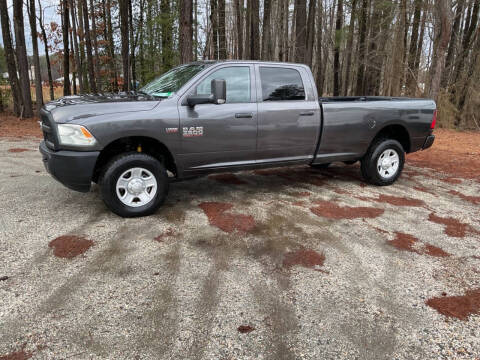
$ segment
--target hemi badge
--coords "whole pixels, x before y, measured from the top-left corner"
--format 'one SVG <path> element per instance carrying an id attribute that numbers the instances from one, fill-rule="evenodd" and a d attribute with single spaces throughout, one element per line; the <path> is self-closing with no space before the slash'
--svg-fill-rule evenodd
<path id="1" fill-rule="evenodd" d="M 168 134 L 172 133 L 176 133 L 178 132 L 178 128 L 166 128 L 166 133 Z"/>

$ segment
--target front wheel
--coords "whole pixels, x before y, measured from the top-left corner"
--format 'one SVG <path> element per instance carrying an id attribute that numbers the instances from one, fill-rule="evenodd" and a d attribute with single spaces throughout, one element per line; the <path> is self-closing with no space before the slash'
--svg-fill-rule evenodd
<path id="1" fill-rule="evenodd" d="M 103 200 L 109 209 L 116 214 L 123 217 L 136 217 L 149 215 L 156 211 L 164 201 L 168 192 L 168 176 L 165 168 L 159 161 L 150 155 L 139 153 L 126 153 L 118 156 L 114 158 L 107 164 L 103 170 L 99 180 L 100 188 Z"/>
<path id="2" fill-rule="evenodd" d="M 405 159 L 405 153 L 403 147 L 398 141 L 391 139 L 380 139 L 373 143 L 367 153 L 361 161 L 361 169 L 362 175 L 366 181 L 372 184 L 382 186 L 389 185 L 395 182 L 398 178 L 403 170 Z"/>

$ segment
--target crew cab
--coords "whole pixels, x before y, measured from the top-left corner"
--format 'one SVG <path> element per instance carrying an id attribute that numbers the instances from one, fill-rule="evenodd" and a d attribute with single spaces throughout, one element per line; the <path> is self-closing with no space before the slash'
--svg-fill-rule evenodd
<path id="1" fill-rule="evenodd" d="M 433 130 L 436 116 L 436 106 L 434 100 L 367 96 L 321 98 L 318 94 L 310 67 L 301 64 L 249 61 L 202 61 L 179 66 L 165 73 L 135 92 L 114 94 L 67 96 L 46 104 L 41 111 L 41 126 L 44 136 L 40 149 L 46 169 L 58 181 L 74 191 L 89 192 L 92 182 L 98 183 L 104 203 L 115 213 L 124 217 L 151 215 L 165 200 L 170 182 L 215 172 L 304 164 L 323 168 L 334 162 L 361 162 L 361 173 L 367 182 L 377 185 L 393 184 L 401 174 L 405 160 L 405 154 L 430 147 L 434 140 Z"/>

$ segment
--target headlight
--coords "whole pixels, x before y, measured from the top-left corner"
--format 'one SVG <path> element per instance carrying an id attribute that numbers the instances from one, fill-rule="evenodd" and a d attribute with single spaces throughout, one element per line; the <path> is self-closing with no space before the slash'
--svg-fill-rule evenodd
<path id="1" fill-rule="evenodd" d="M 90 146 L 96 144 L 96 140 L 90 132 L 84 127 L 80 125 L 68 124 L 58 124 L 58 132 L 59 140 L 60 144 L 64 145 L 85 146 Z"/>

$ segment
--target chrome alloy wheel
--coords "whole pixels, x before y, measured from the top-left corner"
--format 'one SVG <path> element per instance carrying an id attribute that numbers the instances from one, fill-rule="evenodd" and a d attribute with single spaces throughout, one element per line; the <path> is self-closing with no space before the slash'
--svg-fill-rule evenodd
<path id="1" fill-rule="evenodd" d="M 116 192 L 119 200 L 124 204 L 131 207 L 139 207 L 148 204 L 155 197 L 157 190 L 157 182 L 155 176 L 147 169 L 137 167 L 126 170 L 118 179 L 116 185 Z"/>
<path id="2" fill-rule="evenodd" d="M 388 179 L 394 176 L 397 172 L 399 168 L 399 155 L 395 150 L 391 149 L 387 149 L 380 155 L 377 161 L 377 170 L 380 176 L 385 179 Z"/>

